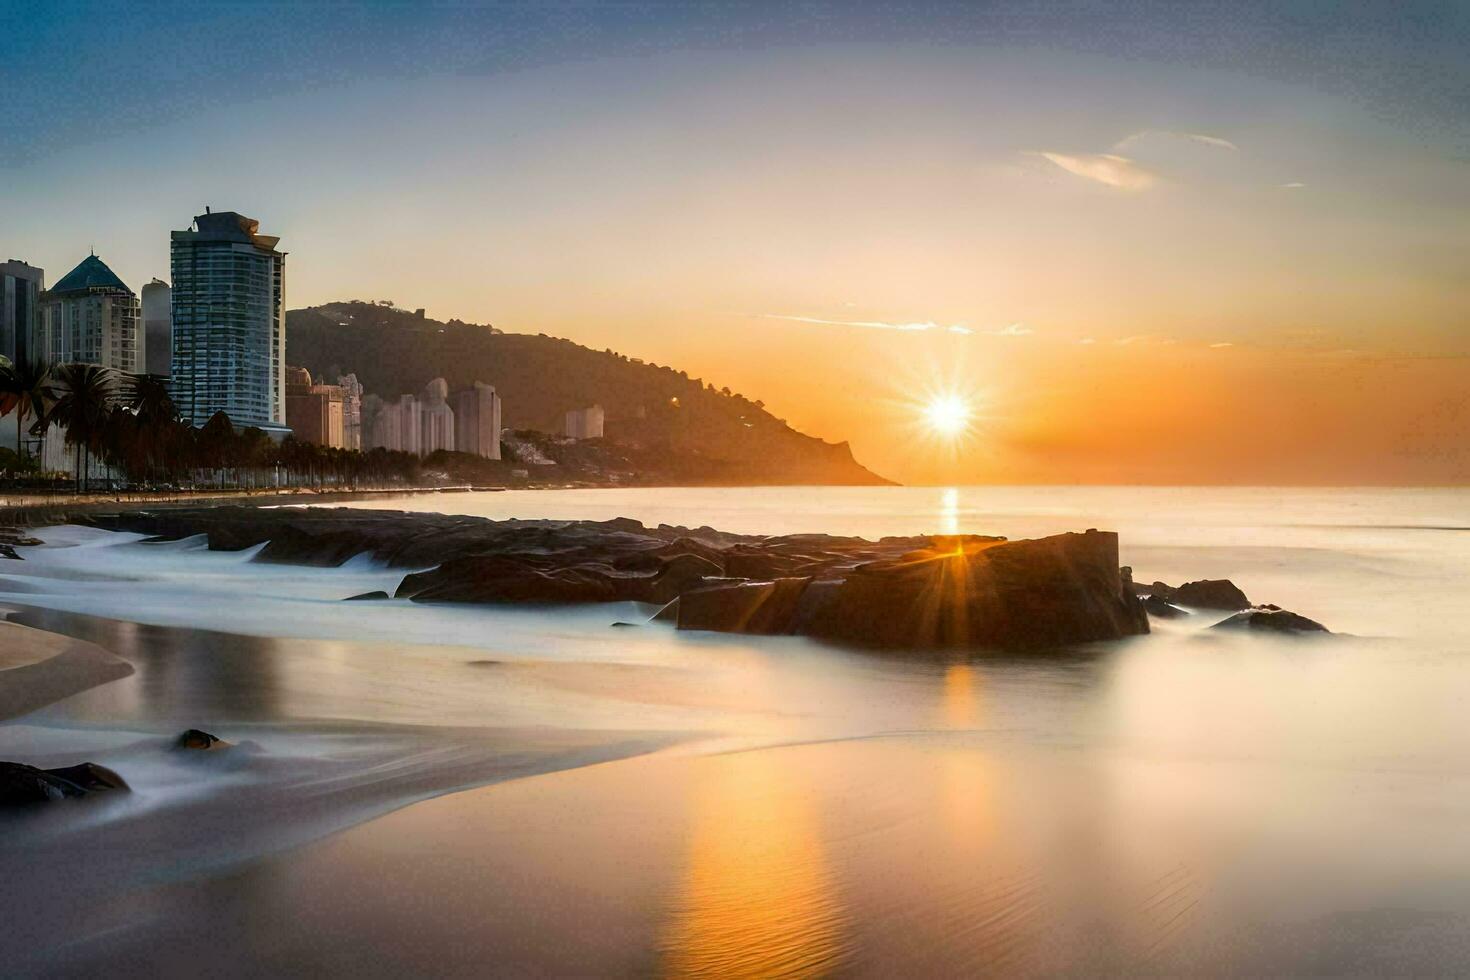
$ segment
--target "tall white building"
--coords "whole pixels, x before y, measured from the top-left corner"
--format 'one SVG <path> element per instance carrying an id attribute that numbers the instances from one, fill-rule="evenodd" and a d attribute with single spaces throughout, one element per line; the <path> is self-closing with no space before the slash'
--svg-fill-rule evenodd
<path id="1" fill-rule="evenodd" d="M 337 377 L 337 384 L 343 391 L 343 446 L 350 450 L 360 450 L 365 448 L 363 437 L 363 387 L 354 374 L 348 374 Z"/>
<path id="2" fill-rule="evenodd" d="M 365 416 L 371 415 L 370 421 L 366 421 L 368 438 L 367 448 L 382 448 L 422 455 L 421 446 L 422 411 L 419 401 L 412 395 L 402 395 L 394 402 L 385 402 L 375 396 L 369 396 L 364 400 Z"/>
<path id="3" fill-rule="evenodd" d="M 501 458 L 500 437 L 502 408 L 500 399 L 493 386 L 476 381 L 472 387 L 458 392 L 454 397 L 455 425 L 455 441 L 458 451 L 497 460 Z"/>
<path id="4" fill-rule="evenodd" d="M 171 232 L 173 358 L 171 366 L 171 388 L 182 417 L 199 427 L 218 411 L 225 411 L 236 426 L 257 426 L 275 435 L 285 435 L 285 325 L 284 280 L 285 254 L 277 249 L 279 238 L 258 234 L 259 222 L 234 212 L 213 213 L 196 216 L 190 230 Z"/>
<path id="5" fill-rule="evenodd" d="M 420 419 L 421 431 L 419 453 L 424 456 L 439 450 L 453 451 L 456 447 L 455 413 L 448 403 L 448 386 L 443 378 L 435 378 L 425 387 L 422 398 Z"/>
<path id="6" fill-rule="evenodd" d="M 32 354 L 55 364 L 78 362 L 96 364 L 131 373 L 143 371 L 144 344 L 139 299 L 96 254 L 88 257 L 41 296 L 38 322 Z"/>
<path id="7" fill-rule="evenodd" d="M 143 371 L 149 374 L 166 378 L 170 376 L 173 350 L 171 318 L 171 289 L 168 283 L 156 278 L 142 287 L 143 349 Z"/>

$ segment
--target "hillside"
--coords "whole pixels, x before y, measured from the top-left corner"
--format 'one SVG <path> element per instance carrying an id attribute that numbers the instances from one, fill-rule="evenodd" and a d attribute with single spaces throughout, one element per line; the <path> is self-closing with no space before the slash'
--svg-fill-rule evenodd
<path id="1" fill-rule="evenodd" d="M 889 482 L 856 463 L 846 442 L 833 444 L 802 434 L 764 410 L 762 404 L 667 367 L 643 363 L 608 350 L 599 351 L 546 335 L 513 334 L 455 320 L 445 323 L 394 308 L 360 302 L 344 302 L 287 312 L 287 361 L 332 380 L 340 373 L 355 373 L 367 392 L 386 398 L 420 391 L 430 379 L 442 376 L 453 390 L 478 380 L 495 386 L 503 401 L 504 426 L 560 433 L 564 412 L 597 403 L 606 410 L 606 442 L 679 461 L 679 471 L 688 478 L 720 483 L 835 484 L 871 485 Z"/>

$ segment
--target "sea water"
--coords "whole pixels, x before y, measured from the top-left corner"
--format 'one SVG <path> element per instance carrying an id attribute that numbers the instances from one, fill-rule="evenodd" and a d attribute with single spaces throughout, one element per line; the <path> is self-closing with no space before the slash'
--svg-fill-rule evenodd
<path id="1" fill-rule="evenodd" d="M 31 895 L 17 912 L 29 965 L 66 971 L 165 961 L 245 973 L 296 967 L 377 973 L 409 971 L 682 974 L 1465 972 L 1470 957 L 1470 495 L 1464 491 L 1159 488 L 758 488 L 537 491 L 380 497 L 356 506 L 514 517 L 633 519 L 752 533 L 988 533 L 1021 537 L 1089 527 L 1116 529 L 1138 580 L 1231 577 L 1254 601 L 1273 602 L 1326 623 L 1336 637 L 1284 638 L 1211 632 L 1211 615 L 1155 624 L 1153 635 L 1039 658 L 982 656 L 963 661 L 870 656 L 794 637 L 742 637 L 611 626 L 646 619 L 646 606 L 515 609 L 340 600 L 395 585 L 403 573 L 359 558 L 338 569 L 305 569 L 75 527 L 39 531 L 46 544 L 0 572 L 0 599 L 27 622 L 90 639 L 130 660 L 137 673 L 0 726 L 0 757 L 56 764 L 96 757 L 133 779 L 133 798 L 9 828 L 0 855 Z M 202 769 L 167 749 L 168 734 L 193 724 L 251 744 L 242 762 Z M 91 875 L 56 875 L 83 840 Z"/>

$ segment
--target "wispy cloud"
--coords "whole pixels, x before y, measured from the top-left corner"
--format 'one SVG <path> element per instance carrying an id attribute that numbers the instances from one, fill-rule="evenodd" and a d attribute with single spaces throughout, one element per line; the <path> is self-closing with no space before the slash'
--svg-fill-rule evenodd
<path id="1" fill-rule="evenodd" d="M 1231 342 L 1219 342 L 1208 345 L 1212 349 L 1219 349 L 1230 348 L 1235 345 Z"/>
<path id="2" fill-rule="evenodd" d="M 1149 138 L 1177 139 L 1233 151 L 1239 151 L 1239 146 L 1230 140 L 1201 133 L 1180 132 L 1169 130 L 1144 130 L 1127 136 L 1115 144 L 1113 149 L 1121 151 L 1139 142 Z"/>
<path id="3" fill-rule="evenodd" d="M 775 314 L 757 314 L 760 318 L 821 325 L 853 327 L 910 332 L 919 332 L 940 329 L 939 325 L 933 321 L 915 322 L 896 322 L 849 320 L 836 320 L 795 315 Z"/>
<path id="4" fill-rule="evenodd" d="M 1125 191 L 1142 191 L 1154 185 L 1158 179 L 1157 175 L 1128 157 L 1110 153 L 1096 154 L 1067 154 L 1041 150 L 1041 156 L 1069 173 Z"/>
<path id="5" fill-rule="evenodd" d="M 796 315 L 763 313 L 754 315 L 758 318 L 819 325 L 908 332 L 939 331 L 968 336 L 978 333 L 989 336 L 1006 337 L 1018 337 L 1032 335 L 1035 331 L 1019 322 L 991 330 L 977 330 L 962 324 L 943 325 L 933 321 L 910 321 L 842 320 Z"/>
<path id="6" fill-rule="evenodd" d="M 1287 189 L 1299 189 L 1307 187 L 1305 183 L 1293 181 L 1281 184 L 1280 187 Z"/>

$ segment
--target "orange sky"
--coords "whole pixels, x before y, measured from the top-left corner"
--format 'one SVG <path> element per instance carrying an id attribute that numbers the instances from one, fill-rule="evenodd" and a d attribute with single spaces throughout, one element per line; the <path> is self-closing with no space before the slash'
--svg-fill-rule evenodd
<path id="1" fill-rule="evenodd" d="M 807 433 L 851 442 L 860 461 L 901 482 L 1470 483 L 1470 171 L 1450 129 L 1428 138 L 1402 114 L 1312 84 L 1244 71 L 1050 50 L 835 44 L 746 50 L 672 50 L 487 74 L 362 80 L 232 104 L 227 112 L 175 116 L 0 167 L 11 194 L 1 247 L 60 276 L 93 247 L 130 284 L 168 275 L 167 235 L 208 204 L 250 213 L 289 250 L 288 301 L 292 307 L 348 298 L 381 299 L 517 331 L 544 332 L 676 367 L 750 396 Z M 958 447 L 940 446 L 913 425 L 924 391 L 957 390 L 976 403 L 974 433 Z"/>

